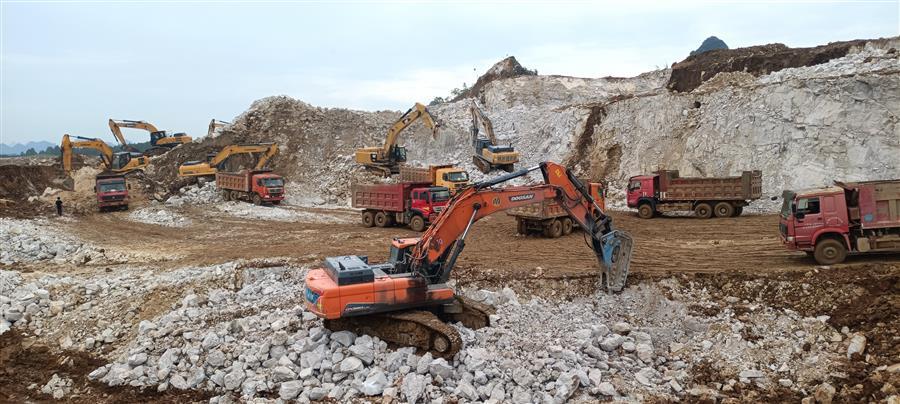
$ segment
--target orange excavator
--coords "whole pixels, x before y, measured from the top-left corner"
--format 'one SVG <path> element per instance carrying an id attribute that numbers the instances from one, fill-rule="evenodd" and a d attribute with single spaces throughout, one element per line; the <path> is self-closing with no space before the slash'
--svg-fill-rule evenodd
<path id="1" fill-rule="evenodd" d="M 324 267 L 311 270 L 306 276 L 305 304 L 313 313 L 325 319 L 326 327 L 335 330 L 349 330 L 374 335 L 387 341 L 431 351 L 441 356 L 451 357 L 462 347 L 458 331 L 444 321 L 459 321 L 473 330 L 489 324 L 490 307 L 456 295 L 447 284 L 456 261 L 465 246 L 466 238 L 474 222 L 493 213 L 551 199 L 557 202 L 590 238 L 589 244 L 600 264 L 607 289 L 616 292 L 624 288 L 629 268 L 633 241 L 628 234 L 612 228 L 611 220 L 594 200 L 588 188 L 563 166 L 549 162 L 477 183 L 456 195 L 421 238 L 399 238 L 392 241 L 388 263 L 370 264 L 367 257 L 354 255 L 326 258 Z M 537 170 L 543 174 L 544 184 L 512 187 L 496 187 L 502 183 Z"/>

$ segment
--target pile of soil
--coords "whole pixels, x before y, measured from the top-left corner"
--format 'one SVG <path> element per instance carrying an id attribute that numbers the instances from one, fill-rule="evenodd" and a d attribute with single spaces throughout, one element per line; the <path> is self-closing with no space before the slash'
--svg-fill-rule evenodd
<path id="1" fill-rule="evenodd" d="M 853 47 L 861 47 L 870 42 L 876 43 L 883 40 L 854 40 L 850 41 L 835 42 L 820 46 L 807 48 L 791 48 L 779 43 L 733 49 L 719 49 L 689 56 L 684 61 L 673 64 L 667 88 L 679 92 L 690 92 L 720 72 L 745 72 L 758 76 L 784 69 L 822 64 L 834 59 L 846 56 Z"/>
<path id="2" fill-rule="evenodd" d="M 37 162 L 25 161 L 18 161 L 22 159 L 9 159 L 0 164 L 0 216 L 7 217 L 26 218 L 51 213 L 52 207 L 41 201 L 33 200 L 29 202 L 29 198 L 41 196 L 46 188 L 65 188 L 65 174 L 59 165 L 54 163 L 52 159 Z M 84 164 L 79 158 L 73 158 L 73 165 L 79 166 Z"/>

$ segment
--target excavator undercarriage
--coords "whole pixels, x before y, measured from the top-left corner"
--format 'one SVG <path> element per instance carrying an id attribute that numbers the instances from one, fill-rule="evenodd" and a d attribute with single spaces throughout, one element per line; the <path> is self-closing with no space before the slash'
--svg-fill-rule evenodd
<path id="1" fill-rule="evenodd" d="M 372 315 L 348 317 L 325 321 L 325 327 L 333 331 L 349 330 L 359 334 L 374 335 L 387 342 L 402 346 L 411 346 L 424 351 L 428 351 L 435 355 L 450 359 L 462 348 L 462 340 L 456 328 L 450 324 L 458 322 L 471 329 L 479 329 L 490 325 L 489 316 L 494 313 L 493 307 L 459 296 L 455 296 L 455 300 L 452 304 L 421 309 L 389 312 Z"/>

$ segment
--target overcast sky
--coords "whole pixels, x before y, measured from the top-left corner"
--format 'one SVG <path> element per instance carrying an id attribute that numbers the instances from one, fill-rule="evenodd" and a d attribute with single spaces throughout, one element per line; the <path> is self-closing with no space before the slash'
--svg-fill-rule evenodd
<path id="1" fill-rule="evenodd" d="M 711 34 L 720 37 L 732 48 L 776 42 L 794 46 L 811 46 L 842 40 L 900 35 L 899 1 L 861 2 L 689 2 L 685 1 L 597 3 L 569 2 L 512 3 L 504 2 L 399 3 L 321 2 L 133 2 L 88 1 L 14 2 L 0 0 L 2 87 L 0 91 L 0 141 L 6 144 L 34 140 L 58 141 L 63 133 L 113 140 L 107 125 L 108 118 L 147 120 L 168 131 L 202 136 L 211 118 L 230 120 L 259 98 L 284 94 L 321 106 L 376 110 L 404 110 L 417 101 L 426 102 L 474 80 L 495 62 L 510 54 L 538 73 L 590 77 L 631 76 L 679 61 Z M 132 142 L 147 141 L 147 132 L 126 130 L 126 137 Z"/>

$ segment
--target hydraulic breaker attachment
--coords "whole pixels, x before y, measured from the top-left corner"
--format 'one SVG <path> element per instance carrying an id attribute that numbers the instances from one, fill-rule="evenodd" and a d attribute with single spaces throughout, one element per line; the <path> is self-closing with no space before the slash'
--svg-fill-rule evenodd
<path id="1" fill-rule="evenodd" d="M 593 248 L 600 264 L 603 268 L 606 281 L 606 286 L 609 291 L 616 292 L 620 292 L 625 286 L 630 264 L 633 244 L 633 240 L 629 234 L 618 230 L 613 230 L 592 240 Z"/>

